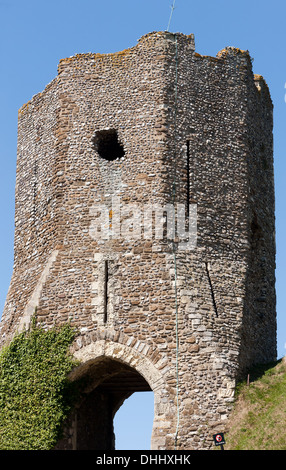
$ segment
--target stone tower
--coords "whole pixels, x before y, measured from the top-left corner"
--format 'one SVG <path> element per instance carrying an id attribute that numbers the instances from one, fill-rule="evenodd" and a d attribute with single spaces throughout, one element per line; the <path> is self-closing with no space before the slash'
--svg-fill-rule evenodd
<path id="1" fill-rule="evenodd" d="M 223 430 L 231 408 L 236 381 L 255 363 L 263 363 L 276 359 L 274 185 L 273 178 L 272 104 L 267 85 L 261 76 L 253 75 L 251 58 L 247 52 L 229 46 L 214 57 L 202 56 L 195 52 L 194 36 L 155 31 L 142 37 L 134 48 L 111 54 L 80 54 L 60 61 L 56 78 L 19 111 L 15 228 L 15 251 L 14 270 L 1 322 L 1 340 L 4 345 L 17 331 L 28 327 L 36 307 L 38 323 L 47 328 L 70 321 L 79 331 L 71 351 L 82 362 L 71 377 L 87 376 L 91 385 L 67 425 L 67 436 L 57 447 L 69 449 L 113 449 L 113 416 L 126 397 L 138 390 L 153 390 L 154 397 L 153 449 L 208 449 L 212 444 L 212 434 Z"/>

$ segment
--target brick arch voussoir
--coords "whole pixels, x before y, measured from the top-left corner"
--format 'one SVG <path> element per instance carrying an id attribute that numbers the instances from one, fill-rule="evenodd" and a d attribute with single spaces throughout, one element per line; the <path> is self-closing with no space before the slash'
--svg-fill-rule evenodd
<path id="1" fill-rule="evenodd" d="M 168 370 L 168 360 L 160 354 L 155 347 L 139 340 L 135 337 L 126 335 L 120 332 L 109 329 L 105 329 L 79 335 L 72 346 L 71 351 L 74 357 L 81 363 L 71 375 L 71 377 L 76 377 L 81 368 L 90 362 L 104 357 L 116 360 L 129 366 L 142 375 L 154 392 L 158 391 L 166 386 L 166 380 L 165 375 Z"/>

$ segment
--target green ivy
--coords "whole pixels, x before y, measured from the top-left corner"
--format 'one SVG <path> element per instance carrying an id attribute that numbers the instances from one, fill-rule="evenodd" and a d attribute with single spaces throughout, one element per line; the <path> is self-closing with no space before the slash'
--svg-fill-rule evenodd
<path id="1" fill-rule="evenodd" d="M 68 380 L 68 374 L 76 364 L 72 356 L 69 352 L 69 348 L 75 336 L 75 331 L 69 324 L 59 328 L 54 328 L 47 331 L 37 326 L 34 321 L 31 331 L 21 333 L 14 337 L 11 343 L 0 351 L 0 450 L 49 450 L 53 448 L 60 437 L 63 424 L 77 396 L 76 385 Z"/>

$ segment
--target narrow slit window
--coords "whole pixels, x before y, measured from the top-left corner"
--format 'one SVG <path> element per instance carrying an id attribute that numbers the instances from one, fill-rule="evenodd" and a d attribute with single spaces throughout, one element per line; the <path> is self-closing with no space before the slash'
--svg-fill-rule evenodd
<path id="1" fill-rule="evenodd" d="M 212 300 L 215 313 L 218 318 L 218 312 L 215 297 L 212 283 L 209 270 L 208 264 L 207 262 L 205 263 L 207 275 L 211 292 Z"/>
<path id="2" fill-rule="evenodd" d="M 104 323 L 106 323 L 108 318 L 108 279 L 109 275 L 108 270 L 108 260 L 105 260 L 104 263 L 104 320 L 103 318 Z"/>
<path id="3" fill-rule="evenodd" d="M 187 217 L 189 217 L 189 213 L 190 195 L 190 142 L 191 141 L 187 140 L 187 169 L 186 167 L 187 173 L 187 194 L 186 198 L 187 210 Z"/>

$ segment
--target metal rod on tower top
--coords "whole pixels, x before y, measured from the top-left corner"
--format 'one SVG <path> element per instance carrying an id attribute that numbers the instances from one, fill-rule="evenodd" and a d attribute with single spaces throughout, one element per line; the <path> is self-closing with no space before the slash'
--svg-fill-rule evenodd
<path id="1" fill-rule="evenodd" d="M 173 0 L 173 3 L 171 7 L 171 12 L 168 25 L 167 30 L 168 32 L 169 30 L 169 29 L 172 17 L 175 7 L 175 0 Z"/>

